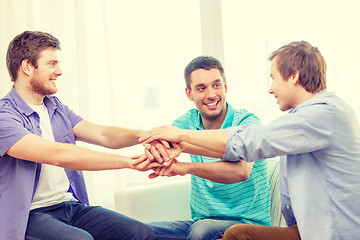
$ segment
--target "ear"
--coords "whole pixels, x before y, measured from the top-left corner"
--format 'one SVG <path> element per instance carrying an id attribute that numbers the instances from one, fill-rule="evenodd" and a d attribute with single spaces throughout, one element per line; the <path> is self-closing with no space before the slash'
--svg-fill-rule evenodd
<path id="1" fill-rule="evenodd" d="M 185 92 L 190 101 L 194 101 L 194 100 L 191 94 L 191 90 L 187 88 L 185 88 Z"/>
<path id="2" fill-rule="evenodd" d="M 30 60 L 24 59 L 21 64 L 20 68 L 23 73 L 28 76 L 31 75 L 33 67 L 29 61 Z"/>
<path id="3" fill-rule="evenodd" d="M 224 82 L 225 93 L 227 93 L 227 84 L 228 83 Z"/>
<path id="4" fill-rule="evenodd" d="M 293 85 L 297 85 L 299 82 L 299 71 L 297 71 L 297 72 L 291 75 L 290 78 L 291 76 L 291 82 L 292 80 Z"/>

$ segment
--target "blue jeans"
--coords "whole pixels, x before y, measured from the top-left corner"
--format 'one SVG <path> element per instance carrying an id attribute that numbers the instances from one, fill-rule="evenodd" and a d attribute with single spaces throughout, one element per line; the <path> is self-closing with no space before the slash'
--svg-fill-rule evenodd
<path id="1" fill-rule="evenodd" d="M 157 240 L 179 239 L 196 240 L 213 240 L 221 238 L 228 227 L 239 223 L 234 221 L 229 221 L 209 219 L 202 219 L 204 220 L 192 221 L 188 220 L 180 221 L 168 221 L 154 222 L 147 224 L 154 230 L 155 238 Z"/>
<path id="2" fill-rule="evenodd" d="M 150 240 L 154 239 L 153 232 L 150 227 L 138 221 L 113 211 L 100 207 L 90 206 L 76 202 L 64 202 L 52 206 L 36 209 L 30 211 L 29 219 L 25 237 L 26 240 L 38 240 L 43 239 L 50 240 L 92 240 L 96 239 L 101 240 L 118 240 L 122 239 L 127 240 Z"/>

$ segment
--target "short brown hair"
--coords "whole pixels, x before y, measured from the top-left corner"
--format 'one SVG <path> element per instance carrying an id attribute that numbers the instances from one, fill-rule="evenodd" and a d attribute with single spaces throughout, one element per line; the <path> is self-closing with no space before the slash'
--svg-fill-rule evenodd
<path id="1" fill-rule="evenodd" d="M 313 93 L 326 89 L 326 63 L 318 48 L 313 46 L 305 41 L 300 41 L 296 42 L 293 42 L 283 46 L 277 50 L 272 53 L 269 60 L 273 60 L 276 56 L 277 66 L 280 73 L 284 79 L 288 79 L 292 75 L 299 71 L 299 81 L 300 85 L 304 87 L 306 91 Z"/>
<path id="2" fill-rule="evenodd" d="M 191 89 L 191 81 L 190 76 L 192 72 L 198 69 L 210 70 L 213 69 L 218 69 L 223 79 L 224 83 L 226 83 L 226 80 L 223 66 L 219 60 L 213 57 L 209 56 L 201 56 L 194 58 L 186 67 L 184 71 L 184 76 L 186 84 L 187 89 Z"/>
<path id="3" fill-rule="evenodd" d="M 51 35 L 47 33 L 38 31 L 25 31 L 14 38 L 10 43 L 7 51 L 6 60 L 7 67 L 11 78 L 11 82 L 17 80 L 18 70 L 24 59 L 26 59 L 36 68 L 38 67 L 37 62 L 41 51 L 47 48 L 54 48 L 60 51 L 60 43 L 58 39 Z"/>

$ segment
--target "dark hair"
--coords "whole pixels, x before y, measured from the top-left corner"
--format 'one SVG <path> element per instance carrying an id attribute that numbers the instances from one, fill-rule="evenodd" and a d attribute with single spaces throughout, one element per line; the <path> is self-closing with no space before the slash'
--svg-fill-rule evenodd
<path id="1" fill-rule="evenodd" d="M 190 76 L 192 72 L 198 69 L 203 69 L 207 70 L 214 69 L 218 69 L 220 72 L 224 82 L 226 82 L 226 80 L 223 66 L 219 60 L 213 57 L 209 56 L 199 56 L 192 60 L 186 67 L 184 71 L 184 76 L 186 84 L 187 89 L 191 89 L 191 81 Z"/>
<path id="2" fill-rule="evenodd" d="M 300 85 L 304 87 L 306 91 L 313 93 L 326 89 L 326 63 L 318 48 L 313 46 L 305 41 L 299 41 L 290 43 L 280 48 L 272 53 L 269 59 L 273 60 L 276 56 L 277 66 L 280 73 L 284 79 L 288 79 L 292 75 L 299 71 L 299 81 Z"/>
<path id="3" fill-rule="evenodd" d="M 41 51 L 47 48 L 54 48 L 60 51 L 60 43 L 58 39 L 51 35 L 47 33 L 38 31 L 25 31 L 14 38 L 10 43 L 7 51 L 6 60 L 7 67 L 11 78 L 11 81 L 15 81 L 17 78 L 18 70 L 21 65 L 23 60 L 26 59 L 36 68 L 38 67 L 37 62 Z"/>

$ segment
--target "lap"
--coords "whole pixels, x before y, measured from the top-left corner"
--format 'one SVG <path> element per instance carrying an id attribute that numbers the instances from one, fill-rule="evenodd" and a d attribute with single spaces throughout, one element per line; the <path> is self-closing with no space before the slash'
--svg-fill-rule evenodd
<path id="1" fill-rule="evenodd" d="M 300 240 L 299 231 L 298 233 L 297 224 L 290 227 L 284 227 L 264 226 L 260 225 L 242 224 L 238 224 L 229 228 L 225 233 L 222 239 L 225 240 L 244 240 L 248 239 L 261 240 L 275 240 L 279 239 L 286 240 Z"/>
<path id="2" fill-rule="evenodd" d="M 90 235 L 93 238 L 76 238 L 79 239 L 99 239 L 103 240 L 110 239 L 119 239 L 138 240 L 153 239 L 153 231 L 146 225 L 136 220 L 116 212 L 100 207 L 95 207 L 73 202 L 67 202 L 30 212 L 27 233 L 41 232 L 41 234 L 48 233 L 48 227 L 57 228 L 57 233 L 61 232 L 61 235 L 70 236 L 68 231 L 75 231 Z M 56 238 L 38 238 L 41 239 L 58 239 Z M 46 224 L 44 224 L 44 218 Z"/>
<path id="3" fill-rule="evenodd" d="M 222 237 L 226 229 L 233 225 L 237 224 L 237 222 L 231 221 L 218 220 L 210 219 L 202 219 L 204 220 L 192 221 L 188 220 L 180 221 L 167 221 L 153 222 L 148 225 L 154 230 L 155 238 L 157 240 L 175 239 L 202 240 L 214 240 Z"/>
<path id="4" fill-rule="evenodd" d="M 180 221 L 164 221 L 152 222 L 148 224 L 153 230 L 154 232 L 155 238 L 156 240 L 175 239 L 187 239 L 188 233 L 189 235 L 189 230 L 190 226 L 194 223 L 194 221 L 188 220 L 182 220 L 184 221 L 178 220 Z"/>
<path id="5" fill-rule="evenodd" d="M 75 240 L 80 239 L 87 240 L 91 240 L 95 239 L 86 231 L 76 227 L 70 225 L 49 214 L 45 214 L 37 212 L 30 214 L 29 218 L 26 232 L 25 239 L 37 239 L 39 240 L 44 239 L 62 240 L 60 239 Z"/>
<path id="6" fill-rule="evenodd" d="M 189 239 L 193 240 L 197 239 L 206 240 L 214 240 L 218 238 L 221 238 L 226 230 L 230 227 L 236 224 L 238 224 L 238 222 L 225 220 L 205 219 L 201 220 L 199 220 L 194 223 L 191 227 L 188 240 Z"/>

